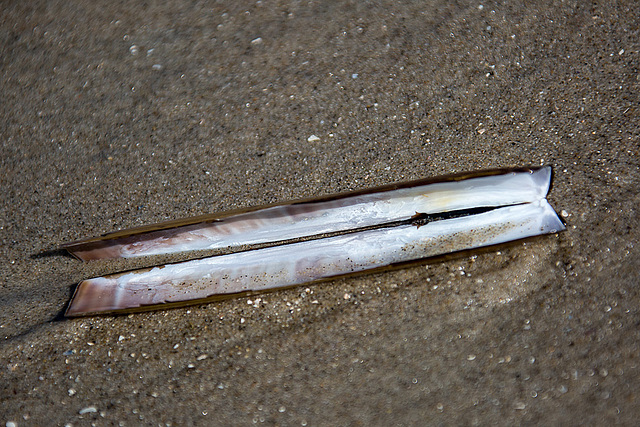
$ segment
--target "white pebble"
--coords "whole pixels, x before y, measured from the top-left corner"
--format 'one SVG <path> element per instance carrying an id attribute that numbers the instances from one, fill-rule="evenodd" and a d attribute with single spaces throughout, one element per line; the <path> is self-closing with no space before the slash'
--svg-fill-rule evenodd
<path id="1" fill-rule="evenodd" d="M 312 135 L 308 137 L 307 141 L 310 142 L 315 142 L 320 141 L 320 139 L 319 137 L 315 135 Z"/>
<path id="2" fill-rule="evenodd" d="M 256 38 L 251 41 L 251 44 L 256 45 L 261 44 L 263 41 L 264 40 L 260 37 Z"/>
<path id="3" fill-rule="evenodd" d="M 566 210 L 562 210 L 561 212 L 561 216 L 564 218 L 566 218 L 570 215 L 569 214 Z"/>
<path id="4" fill-rule="evenodd" d="M 80 410 L 79 413 L 81 415 L 89 413 L 95 413 L 97 412 L 97 408 L 94 406 L 88 406 L 90 407 L 86 407 Z"/>

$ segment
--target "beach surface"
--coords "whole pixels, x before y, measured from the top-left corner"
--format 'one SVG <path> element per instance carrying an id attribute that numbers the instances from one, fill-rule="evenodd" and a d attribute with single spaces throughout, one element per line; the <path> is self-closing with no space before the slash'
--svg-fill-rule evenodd
<path id="1" fill-rule="evenodd" d="M 196 1 L 140 2 L 8 0 L 0 7 L 0 340 L 0 422 L 15 426 L 154 425 L 497 425 L 636 424 L 640 416 L 640 252 L 640 50 L 639 1 L 507 1 Z M 525 166 L 552 165 L 555 179 L 548 199 L 566 223 L 568 231 L 444 261 L 192 307 L 127 315 L 63 319 L 63 313 L 79 280 L 143 266 L 150 260 L 80 262 L 55 249 L 65 242 L 156 222 L 465 171 Z"/>

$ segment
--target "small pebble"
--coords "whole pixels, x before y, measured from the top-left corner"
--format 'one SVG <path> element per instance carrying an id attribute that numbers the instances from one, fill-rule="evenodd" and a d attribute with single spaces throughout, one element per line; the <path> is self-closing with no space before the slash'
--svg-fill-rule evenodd
<path id="1" fill-rule="evenodd" d="M 261 44 L 263 41 L 264 40 L 260 37 L 256 38 L 251 41 L 251 44 L 256 45 Z"/>
<path id="2" fill-rule="evenodd" d="M 94 406 L 88 406 L 90 407 L 86 407 L 80 410 L 79 413 L 81 415 L 89 413 L 95 413 L 97 412 L 97 408 Z"/>
<path id="3" fill-rule="evenodd" d="M 315 142 L 320 141 L 320 139 L 319 137 L 315 135 L 312 135 L 308 137 L 307 141 L 310 142 Z"/>

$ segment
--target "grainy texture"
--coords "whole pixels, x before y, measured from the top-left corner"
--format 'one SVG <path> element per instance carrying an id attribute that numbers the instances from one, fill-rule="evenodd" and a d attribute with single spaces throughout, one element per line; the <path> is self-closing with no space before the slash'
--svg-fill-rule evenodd
<path id="1" fill-rule="evenodd" d="M 564 424 L 635 424 L 639 416 L 640 255 L 634 247 L 639 239 L 639 135 L 640 3 L 634 1 L 494 2 L 439 1 L 393 2 L 106 2 L 5 0 L 0 9 L 0 242 L 0 361 L 0 421 L 28 425 L 148 425 L 268 424 L 273 425 Z M 124 268 L 120 261 L 82 264 L 62 256 L 31 257 L 63 242 L 153 222 L 460 171 L 541 163 L 553 165 L 557 174 L 548 200 L 567 217 L 568 232 L 506 249 L 450 261 L 196 307 L 128 316 L 52 321 L 65 307 L 75 282 Z"/>

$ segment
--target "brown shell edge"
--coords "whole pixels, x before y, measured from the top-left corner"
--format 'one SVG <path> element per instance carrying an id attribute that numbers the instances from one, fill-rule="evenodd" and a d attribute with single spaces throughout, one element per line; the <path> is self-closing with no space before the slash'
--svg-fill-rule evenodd
<path id="1" fill-rule="evenodd" d="M 557 235 L 564 230 L 560 230 L 559 232 L 533 236 L 502 243 L 474 248 L 460 250 L 444 254 L 416 259 L 373 268 L 319 279 L 294 285 L 278 287 L 256 291 L 249 291 L 226 294 L 218 294 L 203 298 L 173 302 L 145 305 L 139 307 L 116 310 L 80 313 L 68 316 L 68 310 L 75 298 L 81 281 L 77 286 L 65 312 L 65 317 L 72 318 L 80 317 L 124 315 L 128 314 L 186 307 L 257 295 L 263 295 L 278 291 L 341 279 L 396 270 L 418 265 L 428 265 L 479 254 L 492 252 L 516 246 L 525 241 L 533 241 L 546 238 L 551 234 Z M 116 276 L 124 273 L 117 273 L 104 277 Z"/>
<path id="2" fill-rule="evenodd" d="M 549 166 L 526 166 L 515 168 L 499 168 L 480 171 L 459 173 L 390 184 L 358 190 L 308 198 L 298 199 L 286 202 L 279 202 L 252 207 L 230 210 L 218 213 L 201 215 L 192 217 L 167 221 L 108 233 L 95 237 L 78 240 L 60 245 L 59 249 L 67 250 L 70 254 L 79 259 L 73 252 L 80 251 L 84 247 L 96 243 L 141 234 L 195 224 L 218 221 L 231 216 L 273 207 L 309 203 L 314 203 L 374 193 L 390 191 L 405 188 L 442 182 L 459 181 L 472 178 L 505 174 L 516 172 L 534 172 Z M 551 183 L 553 178 L 553 171 L 551 167 Z"/>

